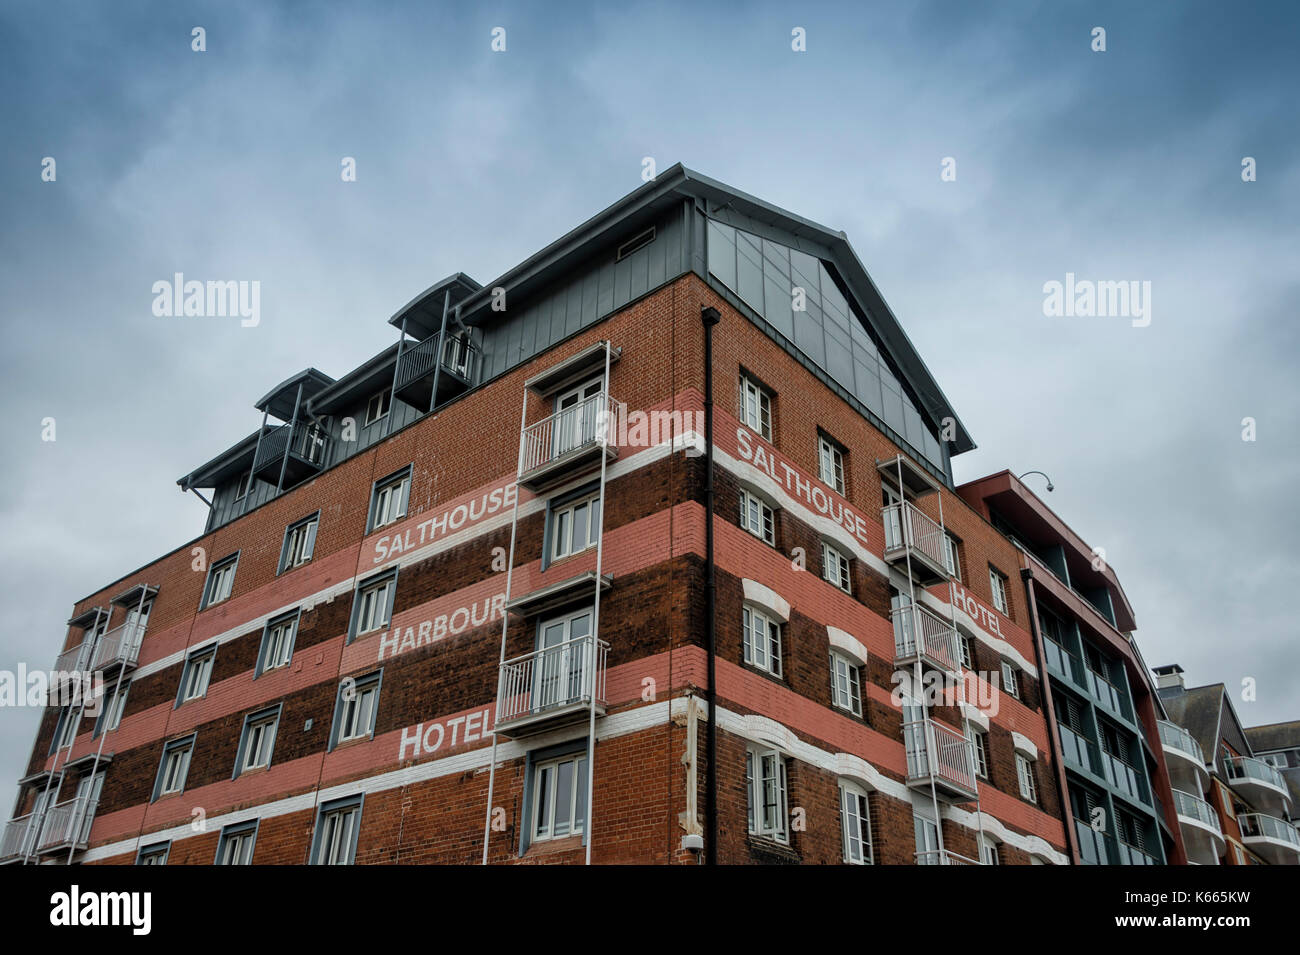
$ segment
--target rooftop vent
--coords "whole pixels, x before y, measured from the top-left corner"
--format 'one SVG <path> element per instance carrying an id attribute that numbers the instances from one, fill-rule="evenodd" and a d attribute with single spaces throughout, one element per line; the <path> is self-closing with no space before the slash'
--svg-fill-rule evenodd
<path id="1" fill-rule="evenodd" d="M 655 226 L 651 227 L 621 245 L 618 249 L 615 261 L 620 261 L 644 247 L 654 240 L 656 233 Z"/>

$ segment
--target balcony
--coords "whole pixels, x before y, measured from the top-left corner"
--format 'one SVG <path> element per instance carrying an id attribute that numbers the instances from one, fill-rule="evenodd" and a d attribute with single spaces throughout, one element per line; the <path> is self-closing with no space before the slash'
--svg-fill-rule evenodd
<path id="1" fill-rule="evenodd" d="M 466 339 L 450 336 L 444 338 L 440 330 L 427 339 L 403 348 L 395 376 L 395 395 L 404 402 L 420 411 L 429 410 L 472 387 L 477 376 L 480 359 L 480 350 Z M 437 396 L 433 394 L 437 377 Z"/>
<path id="2" fill-rule="evenodd" d="M 55 692 L 73 680 L 78 679 L 78 675 L 89 671 L 94 650 L 94 638 L 87 638 L 80 644 L 59 654 L 53 667 L 50 690 Z"/>
<path id="3" fill-rule="evenodd" d="M 1081 862 L 1086 865 L 1108 865 L 1113 863 L 1117 855 L 1114 843 L 1105 832 L 1094 829 L 1087 821 L 1076 819 L 1074 821 Z"/>
<path id="4" fill-rule="evenodd" d="M 930 850 L 913 854 L 917 865 L 982 865 L 979 861 L 958 854 L 949 850 Z"/>
<path id="5" fill-rule="evenodd" d="M 1113 714 L 1129 719 L 1128 713 L 1122 702 L 1124 694 L 1104 676 L 1085 666 L 1085 682 L 1093 697 Z"/>
<path id="6" fill-rule="evenodd" d="M 1204 865 L 1217 865 L 1226 845 L 1217 815 L 1208 802 L 1196 796 L 1174 788 L 1173 793 L 1175 811 L 1180 823 L 1189 862 Z"/>
<path id="7" fill-rule="evenodd" d="M 1121 841 L 1117 845 L 1118 865 L 1157 865 L 1161 864 L 1156 858 L 1139 848 L 1127 844 Z"/>
<path id="8" fill-rule="evenodd" d="M 1187 730 L 1171 722 L 1160 720 L 1157 725 L 1167 768 L 1173 788 L 1194 793 L 1203 793 L 1210 781 L 1201 746 Z"/>
<path id="9" fill-rule="evenodd" d="M 36 852 L 46 854 L 68 850 L 85 848 L 93 821 L 97 803 L 84 796 L 79 796 L 47 809 Z"/>
<path id="10" fill-rule="evenodd" d="M 1062 753 L 1067 765 L 1092 773 L 1096 773 L 1092 757 L 1092 747 L 1089 740 L 1085 736 L 1074 731 L 1061 722 L 1057 728 L 1061 743 Z"/>
<path id="11" fill-rule="evenodd" d="M 1103 776 L 1114 789 L 1136 801 L 1146 802 L 1144 788 L 1135 769 L 1116 756 L 1106 752 L 1102 749 L 1101 755 Z"/>
<path id="12" fill-rule="evenodd" d="M 1300 865 L 1300 837 L 1294 824 L 1283 819 L 1262 813 L 1249 813 L 1238 817 L 1243 843 L 1273 865 Z"/>
<path id="13" fill-rule="evenodd" d="M 264 432 L 257 449 L 253 466 L 253 477 L 279 487 L 283 468 L 283 487 L 290 487 L 319 473 L 328 463 L 329 437 L 324 429 L 298 422 L 298 424 L 284 424 Z"/>
<path id="14" fill-rule="evenodd" d="M 977 798 L 977 783 L 973 753 L 969 742 L 965 736 L 930 719 L 925 718 L 904 723 L 903 731 L 907 763 L 907 785 L 928 791 L 932 783 L 939 797 L 961 802 Z"/>
<path id="15" fill-rule="evenodd" d="M 606 392 L 599 392 L 524 429 L 521 436 L 518 476 L 519 485 L 535 493 L 577 476 L 599 465 L 602 459 L 613 460 L 617 455 L 617 447 L 609 440 L 618 415 L 617 404 Z"/>
<path id="16" fill-rule="evenodd" d="M 1229 783 L 1237 791 L 1254 807 L 1265 813 L 1277 815 L 1289 813 L 1291 808 L 1289 791 L 1285 781 L 1276 768 L 1261 760 L 1248 757 L 1230 757 L 1225 760 L 1225 768 Z"/>
<path id="17" fill-rule="evenodd" d="M 895 666 L 904 666 L 919 662 L 923 666 L 956 676 L 960 675 L 960 651 L 957 633 L 951 621 L 947 621 L 919 604 L 901 607 L 892 612 L 895 640 Z"/>
<path id="18" fill-rule="evenodd" d="M 109 672 L 119 667 L 134 668 L 146 627 L 139 620 L 131 620 L 109 631 L 101 637 L 94 656 L 93 670 Z"/>
<path id="19" fill-rule="evenodd" d="M 24 816 L 9 820 L 0 834 L 0 864 L 20 862 L 34 855 L 44 817 L 43 813 L 30 813 Z"/>
<path id="20" fill-rule="evenodd" d="M 886 505 L 881 511 L 885 532 L 884 560 L 906 568 L 910 562 L 912 575 L 922 586 L 948 579 L 945 557 L 945 535 L 940 525 L 909 502 Z"/>
<path id="21" fill-rule="evenodd" d="M 500 665 L 495 724 L 495 733 L 506 738 L 520 738 L 588 719 L 594 692 L 596 716 L 605 715 L 605 684 L 608 644 L 590 635 L 576 638 L 506 661 Z"/>

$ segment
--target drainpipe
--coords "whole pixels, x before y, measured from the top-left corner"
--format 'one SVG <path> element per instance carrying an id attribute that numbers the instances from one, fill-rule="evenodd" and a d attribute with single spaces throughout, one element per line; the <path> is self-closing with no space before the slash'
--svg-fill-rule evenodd
<path id="1" fill-rule="evenodd" d="M 707 686 L 708 716 L 706 728 L 706 756 L 707 780 L 705 809 L 708 822 L 706 849 L 706 864 L 717 866 L 717 722 L 716 699 L 716 572 L 714 546 L 714 511 L 715 507 L 713 417 L 713 368 L 712 331 L 720 320 L 720 312 L 712 306 L 701 308 L 701 318 L 705 332 L 705 397 L 704 401 L 706 460 L 706 556 L 707 578 L 706 588 L 707 640 Z"/>
<path id="2" fill-rule="evenodd" d="M 1041 634 L 1033 582 L 1033 568 L 1023 567 L 1020 574 L 1026 591 L 1035 656 L 1035 664 L 1038 670 L 1039 682 L 1048 719 L 1048 743 L 1056 770 L 1058 793 L 1067 846 L 1073 865 L 1081 864 L 1081 856 L 1074 827 L 1074 818 L 1069 802 L 1068 786 L 1059 741 L 1056 712 L 1050 686 L 1050 677 L 1044 664 Z"/>

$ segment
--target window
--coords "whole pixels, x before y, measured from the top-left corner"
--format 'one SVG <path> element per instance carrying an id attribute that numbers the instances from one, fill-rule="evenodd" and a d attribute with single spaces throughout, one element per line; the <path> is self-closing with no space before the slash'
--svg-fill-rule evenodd
<path id="1" fill-rule="evenodd" d="M 1012 698 L 1020 699 L 1020 693 L 1017 667 L 1006 661 L 1002 661 L 1001 666 L 1001 671 L 1003 688 Z"/>
<path id="2" fill-rule="evenodd" d="M 843 861 L 849 864 L 864 865 L 872 864 L 872 856 L 868 793 L 855 785 L 845 782 L 840 782 L 840 800 L 842 831 Z"/>
<path id="3" fill-rule="evenodd" d="M 830 658 L 832 677 L 833 702 L 835 706 L 861 716 L 860 669 L 853 661 L 839 652 L 831 651 Z"/>
<path id="4" fill-rule="evenodd" d="M 55 731 L 50 751 L 51 754 L 68 747 L 75 739 L 76 733 L 80 722 L 78 709 L 70 704 L 61 709 Z"/>
<path id="5" fill-rule="evenodd" d="M 313 865 L 351 865 L 354 861 L 363 799 L 359 796 L 320 805 L 317 816 L 311 860 Z"/>
<path id="6" fill-rule="evenodd" d="M 531 828 L 531 841 L 541 841 L 561 838 L 582 833 L 585 825 L 587 787 L 587 766 L 585 752 L 537 763 L 533 770 L 533 806 Z"/>
<path id="7" fill-rule="evenodd" d="M 216 645 L 193 651 L 188 655 L 182 673 L 176 705 L 205 696 L 208 687 L 215 658 Z"/>
<path id="8" fill-rule="evenodd" d="M 945 533 L 944 542 L 944 550 L 945 566 L 948 574 L 957 580 L 961 581 L 959 554 L 959 542 L 950 534 Z"/>
<path id="9" fill-rule="evenodd" d="M 290 526 L 286 530 L 279 567 L 276 573 L 282 573 L 287 570 L 297 567 L 311 560 L 319 522 L 319 511 L 317 513 Z"/>
<path id="10" fill-rule="evenodd" d="M 775 546 L 774 527 L 774 514 L 772 508 L 759 498 L 743 488 L 740 492 L 740 518 L 742 528 L 771 545 Z"/>
<path id="11" fill-rule="evenodd" d="M 822 548 L 823 578 L 846 593 L 851 593 L 851 580 L 849 560 L 835 548 L 823 541 Z"/>
<path id="12" fill-rule="evenodd" d="M 961 661 L 962 666 L 967 669 L 974 669 L 974 652 L 972 640 L 968 635 L 958 633 L 959 638 Z"/>
<path id="13" fill-rule="evenodd" d="M 257 832 L 258 822 L 254 821 L 226 826 L 221 830 L 214 865 L 251 865 Z"/>
<path id="14" fill-rule="evenodd" d="M 846 494 L 844 454 L 841 448 L 822 434 L 819 438 L 819 475 L 822 481 L 841 495 Z"/>
<path id="15" fill-rule="evenodd" d="M 119 685 L 116 681 L 112 687 L 106 687 L 105 696 L 98 716 L 95 723 L 94 736 L 98 737 L 101 733 L 115 731 L 118 727 L 126 705 L 127 693 L 130 685 L 129 681 L 122 681 Z"/>
<path id="16" fill-rule="evenodd" d="M 300 612 L 296 609 L 290 613 L 268 621 L 265 628 L 256 671 L 257 675 L 287 665 L 292 658 Z"/>
<path id="17" fill-rule="evenodd" d="M 353 605 L 353 618 L 349 642 L 356 638 L 387 627 L 390 621 L 395 592 L 396 571 L 389 571 L 358 584 Z"/>
<path id="18" fill-rule="evenodd" d="M 550 548 L 550 560 L 556 560 L 576 554 L 596 545 L 600 530 L 600 502 L 598 493 L 557 507 L 551 511 Z"/>
<path id="19" fill-rule="evenodd" d="M 368 403 L 364 424 L 368 426 L 388 414 L 391 406 L 391 389 L 386 389 L 371 397 Z"/>
<path id="20" fill-rule="evenodd" d="M 916 853 L 916 861 L 918 865 L 931 865 L 942 864 L 942 858 L 939 848 L 939 829 L 935 821 L 919 814 L 914 814 L 914 829 Z"/>
<path id="21" fill-rule="evenodd" d="M 1287 758 L 1285 753 L 1267 753 L 1260 758 L 1269 765 L 1278 769 L 1287 769 Z"/>
<path id="22" fill-rule="evenodd" d="M 357 679 L 347 678 L 340 684 L 331 737 L 331 749 L 339 743 L 370 736 L 373 732 L 379 696 L 382 670 Z"/>
<path id="23" fill-rule="evenodd" d="M 748 829 L 751 834 L 767 837 L 782 842 L 788 842 L 787 819 L 787 793 L 785 760 L 778 751 L 751 747 L 746 749 L 746 777 L 748 808 Z"/>
<path id="24" fill-rule="evenodd" d="M 990 566 L 989 570 L 990 584 L 994 608 L 1005 615 L 1010 615 L 1006 583 L 1007 579 L 1005 575 Z"/>
<path id="25" fill-rule="evenodd" d="M 740 410 L 742 423 L 768 440 L 772 441 L 771 414 L 771 404 L 768 392 L 747 376 L 742 375 L 740 379 Z"/>
<path id="26" fill-rule="evenodd" d="M 230 597 L 232 591 L 238 559 L 238 553 L 214 563 L 210 566 L 203 597 L 201 609 L 205 609 Z"/>
<path id="27" fill-rule="evenodd" d="M 974 754 L 976 771 L 978 778 L 989 779 L 988 767 L 989 765 L 987 733 L 973 728 L 971 729 L 972 749 Z"/>
<path id="28" fill-rule="evenodd" d="M 161 796 L 181 792 L 184 788 L 191 756 L 196 736 L 192 735 L 168 743 L 164 748 L 153 796 L 155 800 Z"/>
<path id="29" fill-rule="evenodd" d="M 390 524 L 406 516 L 409 495 L 411 470 L 409 466 L 401 471 L 375 483 L 373 491 L 370 511 L 369 532 Z"/>
<path id="30" fill-rule="evenodd" d="M 781 673 L 781 624 L 758 610 L 750 607 L 743 607 L 744 651 L 744 662 L 779 677 Z"/>
<path id="31" fill-rule="evenodd" d="M 1036 803 L 1036 787 L 1033 762 L 1019 753 L 1015 756 L 1020 795 L 1028 801 Z"/>
<path id="32" fill-rule="evenodd" d="M 243 500 L 248 494 L 251 484 L 252 477 L 251 471 L 241 474 L 237 481 L 235 491 L 235 501 Z"/>
<path id="33" fill-rule="evenodd" d="M 236 761 L 235 776 L 251 770 L 269 768 L 277 732 L 281 706 L 277 705 L 247 716 L 245 720 Z"/>
<path id="34" fill-rule="evenodd" d="M 980 860 L 983 865 L 1000 865 L 1001 861 L 999 845 L 988 836 L 980 835 Z"/>
<path id="35" fill-rule="evenodd" d="M 161 842 L 139 848 L 136 865 L 150 865 L 161 866 L 166 865 L 170 847 L 170 842 Z"/>

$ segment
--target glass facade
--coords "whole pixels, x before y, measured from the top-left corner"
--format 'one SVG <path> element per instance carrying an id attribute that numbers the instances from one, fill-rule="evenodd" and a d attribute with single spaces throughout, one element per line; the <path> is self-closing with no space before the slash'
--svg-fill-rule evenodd
<path id="1" fill-rule="evenodd" d="M 709 219 L 707 241 L 708 270 L 712 274 L 905 441 L 911 449 L 943 473 L 947 474 L 937 432 L 928 426 L 823 262 L 814 256 Z"/>

